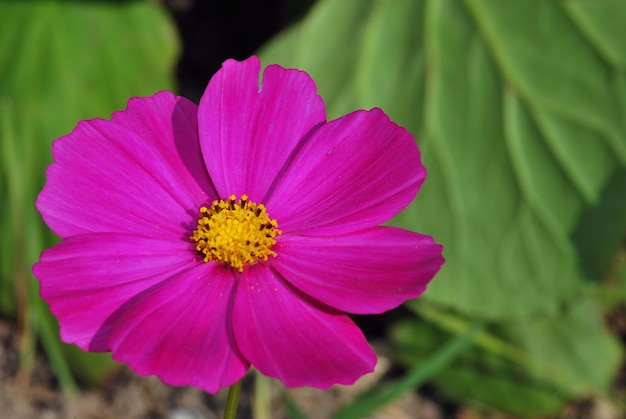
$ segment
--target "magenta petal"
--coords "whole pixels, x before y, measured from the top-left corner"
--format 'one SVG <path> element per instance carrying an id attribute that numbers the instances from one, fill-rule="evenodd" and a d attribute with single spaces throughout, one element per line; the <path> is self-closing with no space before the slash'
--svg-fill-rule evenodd
<path id="1" fill-rule="evenodd" d="M 181 225 L 189 221 L 189 209 L 195 210 L 203 203 L 216 197 L 201 157 L 196 124 L 196 106 L 184 98 L 176 97 L 171 92 L 160 92 L 152 97 L 131 99 L 126 110 L 114 113 L 111 121 L 100 119 L 81 122 L 72 133 L 55 141 L 53 148 L 55 163 L 48 167 L 46 184 L 37 201 L 37 207 L 52 230 L 62 237 L 91 232 L 125 232 L 137 234 L 167 234 L 171 237 L 181 236 Z"/>
<path id="2" fill-rule="evenodd" d="M 114 359 L 127 364 L 139 375 L 156 375 L 170 385 L 192 385 L 214 394 L 222 387 L 231 385 L 240 379 L 249 368 L 249 363 L 241 356 L 234 343 L 231 318 L 235 278 L 231 270 L 217 264 L 200 264 L 196 268 L 183 272 L 151 289 L 132 302 L 117 319 L 113 328 L 110 344 Z"/>
<path id="3" fill-rule="evenodd" d="M 199 264 L 195 259 L 189 244 L 170 242 L 126 234 L 95 233 L 70 237 L 42 253 L 40 261 L 33 268 L 33 273 L 40 280 L 40 296 L 47 302 L 55 316 L 59 319 L 62 339 L 66 342 L 74 343 L 84 350 L 106 351 L 110 349 L 107 342 L 111 328 L 111 319 L 120 308 L 130 300 L 151 287 Z"/>
<path id="4" fill-rule="evenodd" d="M 173 196 L 183 199 L 188 198 L 192 204 L 217 197 L 202 158 L 197 127 L 197 105 L 183 97 L 175 96 L 170 91 L 162 91 L 149 98 L 136 98 L 130 100 L 126 110 L 115 112 L 111 121 L 141 136 L 149 149 L 138 149 L 134 145 L 133 152 L 150 161 L 143 164 L 146 168 L 161 175 L 162 179 L 157 178 Z"/>
<path id="5" fill-rule="evenodd" d="M 334 384 L 351 384 L 362 375 L 373 371 L 377 359 L 359 328 L 344 314 L 310 300 L 284 283 L 276 274 L 263 265 L 256 265 L 244 271 L 240 279 L 235 302 L 233 319 L 236 339 L 239 349 L 255 368 L 265 375 L 280 379 L 287 387 L 306 386 L 327 388 Z"/>
<path id="6" fill-rule="evenodd" d="M 426 174 L 420 160 L 420 153 L 411 134 L 391 121 L 379 108 L 368 111 L 357 111 L 321 126 L 304 145 L 279 181 L 271 196 L 265 203 L 271 216 L 277 220 L 280 230 L 292 232 L 316 228 L 316 234 L 339 233 L 348 232 L 370 227 L 386 222 L 412 201 L 420 187 Z"/>
<path id="7" fill-rule="evenodd" d="M 406 300 L 418 297 L 443 264 L 442 246 L 435 244 L 431 237 L 392 227 L 379 227 L 354 233 L 329 237 L 321 236 L 283 235 L 276 247 L 279 256 L 271 260 L 272 266 L 285 278 L 297 288 L 315 299 L 342 311 L 358 314 L 376 314 L 395 308 Z"/>
<path id="8" fill-rule="evenodd" d="M 207 168 L 221 197 L 246 194 L 255 202 L 263 201 L 266 193 L 299 141 L 316 126 L 325 121 L 325 111 L 323 101 L 316 93 L 316 85 L 306 73 L 296 70 L 285 69 L 277 65 L 270 65 L 265 69 L 261 90 L 259 86 L 260 63 L 257 57 L 252 57 L 242 62 L 227 60 L 211 80 L 200 102 L 198 119 L 202 149 Z"/>

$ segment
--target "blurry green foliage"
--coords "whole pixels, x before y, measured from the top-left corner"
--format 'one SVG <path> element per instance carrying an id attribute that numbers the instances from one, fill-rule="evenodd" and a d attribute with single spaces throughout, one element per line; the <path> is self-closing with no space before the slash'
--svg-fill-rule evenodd
<path id="1" fill-rule="evenodd" d="M 103 2 L 1 1 L 0 6 L 0 192 L 2 197 L 0 223 L 0 311 L 1 315 L 17 317 L 25 335 L 22 347 L 22 362 L 27 363 L 39 336 L 62 383 L 67 388 L 73 388 L 72 375 L 68 372 L 67 351 L 71 353 L 72 365 L 81 377 L 92 381 L 101 371 L 103 359 L 70 348 L 59 343 L 56 322 L 49 314 L 46 306 L 38 297 L 38 285 L 30 273 L 30 267 L 38 258 L 40 252 L 57 240 L 44 224 L 34 206 L 36 197 L 43 185 L 45 168 L 51 161 L 50 147 L 52 140 L 70 132 L 80 119 L 107 117 L 115 110 L 123 108 L 129 97 L 152 95 L 156 90 L 173 88 L 173 69 L 178 50 L 177 35 L 168 17 L 161 8 L 150 2 Z"/>
<path id="2" fill-rule="evenodd" d="M 485 328 L 486 322 L 478 321 L 473 324 L 467 326 L 463 332 L 445 341 L 438 341 L 439 345 L 430 353 L 421 353 L 420 362 L 416 362 L 402 378 L 376 386 L 360 395 L 352 402 L 335 413 L 331 418 L 335 419 L 350 419 L 366 417 L 405 393 L 418 387 L 428 381 L 435 379 L 447 369 L 457 357 L 461 356 L 466 351 L 477 334 Z M 416 354 L 412 350 L 411 355 Z"/>
<path id="3" fill-rule="evenodd" d="M 528 416 L 552 412 L 573 396 L 608 393 L 621 357 L 621 349 L 602 321 L 606 307 L 596 303 L 597 295 L 606 295 L 607 278 L 619 267 L 619 249 L 626 227 L 626 48 L 626 2 L 620 1 L 571 0 L 321 0 L 303 21 L 278 35 L 259 53 L 265 64 L 275 62 L 307 71 L 315 78 L 331 119 L 359 108 L 382 107 L 394 120 L 416 135 L 429 176 L 415 202 L 391 223 L 432 235 L 445 247 L 446 264 L 415 308 L 427 324 L 401 323 L 393 334 L 405 362 L 417 363 L 451 333 L 459 335 L 474 318 L 494 321 L 486 342 L 498 342 L 495 348 L 476 338 L 475 346 L 434 381 L 449 397 Z"/>
<path id="4" fill-rule="evenodd" d="M 481 406 L 507 411 L 523 417 L 535 417 L 555 411 L 565 402 L 581 396 L 600 396 L 606 392 L 620 363 L 620 347 L 604 327 L 598 305 L 588 300 L 570 306 L 562 312 L 560 316 L 524 318 L 493 325 L 474 339 L 474 346 L 454 360 L 446 370 L 433 379 L 443 394 Z M 441 346 L 449 336 L 465 332 L 470 324 L 463 317 L 441 311 L 438 307 L 429 304 L 410 302 L 409 307 L 433 323 L 406 320 L 397 324 L 392 332 L 400 359 L 409 364 L 419 366 L 424 364 L 426 357 L 433 347 Z"/>

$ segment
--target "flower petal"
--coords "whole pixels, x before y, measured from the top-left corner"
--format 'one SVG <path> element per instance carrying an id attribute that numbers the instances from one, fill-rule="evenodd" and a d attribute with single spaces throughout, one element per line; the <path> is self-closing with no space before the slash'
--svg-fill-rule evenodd
<path id="1" fill-rule="evenodd" d="M 193 197 L 189 202 L 195 203 L 214 199 L 216 195 L 201 154 L 197 125 L 197 105 L 184 97 L 174 96 L 170 91 L 162 91 L 149 98 L 140 98 L 130 99 L 126 111 L 116 112 L 111 116 L 113 122 L 141 136 L 149 148 L 138 151 L 135 144 L 132 149 L 136 154 L 140 153 L 153 164 L 158 161 L 154 171 L 164 177 L 159 180 L 173 196 L 182 199 Z M 168 165 L 170 170 L 163 171 Z M 148 169 L 149 165 L 144 163 Z"/>
<path id="2" fill-rule="evenodd" d="M 221 197 L 225 198 L 232 194 L 239 196 L 246 193 L 254 202 L 262 202 L 268 189 L 299 142 L 308 132 L 326 120 L 323 101 L 316 93 L 316 87 L 313 81 L 306 73 L 273 65 L 268 66 L 264 72 L 262 87 L 259 91 L 260 60 L 256 57 L 252 57 L 242 62 L 227 60 L 211 80 L 200 102 L 198 120 L 202 149 L 207 168 Z"/>
<path id="3" fill-rule="evenodd" d="M 287 387 L 306 386 L 327 388 L 334 384 L 351 384 L 362 375 L 373 371 L 376 361 L 376 357 L 359 328 L 344 314 L 310 300 L 289 286 L 266 266 L 259 264 L 244 270 L 239 282 L 234 309 L 234 326 L 236 341 L 240 350 L 253 366 L 265 375 L 280 379 Z"/>
<path id="4" fill-rule="evenodd" d="M 391 121 L 379 108 L 369 111 L 357 111 L 319 127 L 294 158 L 265 203 L 269 214 L 278 221 L 280 230 L 294 232 L 316 228 L 315 234 L 342 233 L 375 226 L 391 219 L 415 197 L 427 173 L 420 162 L 420 153 L 411 134 Z"/>
<path id="5" fill-rule="evenodd" d="M 55 141 L 53 148 L 55 163 L 48 168 L 46 184 L 37 201 L 37 207 L 52 230 L 62 237 L 91 232 L 127 232 L 137 234 L 159 234 L 178 237 L 182 234 L 181 225 L 189 222 L 200 205 L 216 196 L 201 158 L 196 125 L 196 105 L 165 90 L 149 98 L 135 98 L 130 100 L 126 110 L 113 114 L 111 121 L 100 119 L 81 122 L 72 133 Z M 193 208 L 194 214 L 187 214 Z"/>
<path id="6" fill-rule="evenodd" d="M 431 237 L 392 227 L 378 227 L 367 230 L 333 237 L 288 235 L 281 236 L 276 248 L 278 256 L 271 259 L 272 266 L 287 280 L 297 288 L 315 299 L 336 309 L 357 314 L 376 314 L 395 308 L 406 300 L 418 297 L 443 264 L 442 246 L 435 244 Z"/>
<path id="7" fill-rule="evenodd" d="M 110 344 L 114 359 L 130 366 L 133 371 L 140 375 L 156 375 L 169 385 L 192 385 L 214 394 L 222 387 L 231 385 L 243 377 L 250 365 L 241 355 L 234 344 L 231 320 L 235 279 L 232 270 L 215 263 L 203 263 L 193 269 L 183 272 L 151 289 L 130 303 L 117 318 L 113 327 Z"/>
<path id="8" fill-rule="evenodd" d="M 135 235 L 108 233 L 94 233 L 69 237 L 53 247 L 43 252 L 39 262 L 33 266 L 33 274 L 40 280 L 40 295 L 50 306 L 52 312 L 59 319 L 62 339 L 66 342 L 75 344 L 84 350 L 97 351 L 106 351 L 110 349 L 107 342 L 111 329 L 111 317 L 128 301 L 152 287 L 197 265 L 191 244 L 175 243 Z"/>

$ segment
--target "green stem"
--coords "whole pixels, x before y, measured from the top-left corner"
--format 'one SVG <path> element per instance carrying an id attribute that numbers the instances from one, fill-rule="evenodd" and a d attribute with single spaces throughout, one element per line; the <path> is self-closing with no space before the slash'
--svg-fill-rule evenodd
<path id="1" fill-rule="evenodd" d="M 271 405 L 270 401 L 271 395 L 271 384 L 270 379 L 256 370 L 253 404 L 254 419 L 271 419 L 272 416 L 271 411 Z"/>
<path id="2" fill-rule="evenodd" d="M 237 410 L 240 392 L 241 386 L 241 381 L 239 381 L 232 385 L 229 389 L 226 406 L 224 414 L 224 419 L 235 419 Z"/>

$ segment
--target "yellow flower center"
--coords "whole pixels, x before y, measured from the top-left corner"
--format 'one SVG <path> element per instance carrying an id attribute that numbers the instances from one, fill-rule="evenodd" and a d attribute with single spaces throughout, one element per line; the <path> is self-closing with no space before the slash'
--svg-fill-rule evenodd
<path id="1" fill-rule="evenodd" d="M 277 227 L 277 222 L 269 217 L 263 204 L 258 204 L 248 201 L 248 197 L 244 194 L 238 202 L 235 195 L 231 195 L 228 200 L 215 200 L 210 207 L 201 207 L 197 227 L 190 239 L 196 243 L 196 250 L 203 254 L 205 262 L 216 261 L 222 262 L 242 272 L 245 265 L 267 260 L 271 256 L 277 256 L 271 249 L 276 242 L 275 238 L 282 233 Z"/>

